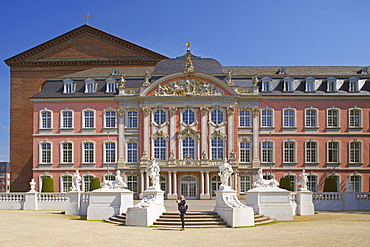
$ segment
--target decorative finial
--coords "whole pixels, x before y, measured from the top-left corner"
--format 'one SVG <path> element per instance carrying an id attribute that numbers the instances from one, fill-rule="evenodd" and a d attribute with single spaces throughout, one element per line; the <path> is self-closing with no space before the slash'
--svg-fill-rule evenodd
<path id="1" fill-rule="evenodd" d="M 186 43 L 187 49 L 187 51 L 190 51 L 190 47 L 191 43 L 189 42 Z"/>
<path id="2" fill-rule="evenodd" d="M 82 17 L 86 17 L 86 24 L 89 25 L 89 17 L 91 17 L 93 16 L 89 14 L 89 11 L 87 11 L 87 14 Z"/>

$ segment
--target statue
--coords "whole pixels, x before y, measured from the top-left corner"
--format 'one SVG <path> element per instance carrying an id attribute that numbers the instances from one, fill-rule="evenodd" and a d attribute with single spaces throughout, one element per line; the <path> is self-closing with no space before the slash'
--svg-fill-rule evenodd
<path id="1" fill-rule="evenodd" d="M 144 82 L 143 86 L 149 86 L 150 85 L 150 81 L 151 77 L 152 77 L 148 71 L 145 72 Z"/>
<path id="2" fill-rule="evenodd" d="M 263 178 L 263 174 L 262 173 L 263 169 L 261 168 L 260 168 L 257 173 L 257 178 L 252 184 L 254 188 L 272 189 L 277 189 L 279 185 L 279 183 L 276 179 L 266 180 Z"/>
<path id="3" fill-rule="evenodd" d="M 120 170 L 117 170 L 116 173 L 115 179 L 112 183 L 112 187 L 115 188 L 119 188 L 124 189 L 122 188 L 127 188 L 127 184 L 124 182 L 122 177 L 121 174 Z"/>
<path id="4" fill-rule="evenodd" d="M 125 88 L 126 84 L 126 80 L 124 75 L 122 73 L 120 77 L 121 78 L 120 81 L 120 86 L 118 87 L 122 88 Z"/>
<path id="5" fill-rule="evenodd" d="M 252 76 L 252 80 L 253 86 L 257 86 L 258 82 L 259 82 L 258 75 L 259 74 L 254 74 L 256 75 Z"/>
<path id="6" fill-rule="evenodd" d="M 300 179 L 299 184 L 301 185 L 300 190 L 303 191 L 308 191 L 307 184 L 308 180 L 307 175 L 309 174 L 305 173 L 305 169 L 303 169 L 302 173 L 299 175 Z"/>
<path id="7" fill-rule="evenodd" d="M 160 189 L 160 184 L 159 177 L 160 173 L 160 168 L 155 159 L 154 159 L 150 165 L 148 166 L 147 167 L 145 171 L 147 174 L 151 179 L 152 183 L 152 187 L 154 187 L 156 189 Z"/>
<path id="8" fill-rule="evenodd" d="M 232 79 L 232 71 L 230 70 L 229 69 L 227 75 L 226 80 L 229 86 L 230 85 L 234 85 L 234 81 Z"/>
<path id="9" fill-rule="evenodd" d="M 82 180 L 80 175 L 77 169 L 72 178 L 72 191 L 79 191 L 77 192 L 81 191 L 81 187 L 80 189 L 81 184 L 81 180 Z"/>
<path id="10" fill-rule="evenodd" d="M 207 154 L 205 150 L 203 150 L 202 153 L 202 159 L 205 160 L 207 159 Z"/>
<path id="11" fill-rule="evenodd" d="M 37 192 L 35 189 L 36 183 L 32 177 L 32 179 L 30 183 L 30 191 L 28 192 Z"/>
<path id="12" fill-rule="evenodd" d="M 227 184 L 229 183 L 229 179 L 231 175 L 233 172 L 233 170 L 230 164 L 229 164 L 225 161 L 220 167 L 219 165 L 220 172 L 218 174 L 220 177 L 221 182 L 220 189 L 222 189 L 230 186 Z"/>

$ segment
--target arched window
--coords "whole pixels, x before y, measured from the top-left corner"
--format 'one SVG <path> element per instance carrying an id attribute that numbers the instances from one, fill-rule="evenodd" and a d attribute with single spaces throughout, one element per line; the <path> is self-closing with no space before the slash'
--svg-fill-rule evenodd
<path id="1" fill-rule="evenodd" d="M 239 154 L 240 162 L 244 162 L 247 163 L 251 162 L 251 143 L 249 142 L 240 142 Z"/>
<path id="2" fill-rule="evenodd" d="M 356 140 L 349 142 L 349 162 L 352 163 L 361 163 L 362 161 L 362 144 L 360 141 Z"/>
<path id="3" fill-rule="evenodd" d="M 52 127 L 52 112 L 49 110 L 45 109 L 40 112 L 40 128 L 43 129 L 51 129 Z"/>
<path id="4" fill-rule="evenodd" d="M 195 143 L 194 139 L 190 138 L 191 137 L 186 137 L 183 141 L 182 146 L 183 150 L 182 150 L 183 155 L 183 159 L 192 158 L 190 159 L 195 159 Z"/>
<path id="5" fill-rule="evenodd" d="M 224 159 L 224 140 L 221 139 L 223 138 L 217 137 L 216 137 L 212 139 L 211 144 L 211 160 L 222 159 Z"/>
<path id="6" fill-rule="evenodd" d="M 240 175 L 240 192 L 244 193 L 245 192 L 246 192 L 251 189 L 251 176 L 247 175 Z"/>
<path id="7" fill-rule="evenodd" d="M 162 160 L 166 160 L 166 142 L 164 138 L 160 137 L 159 137 L 154 140 L 154 158 Z"/>
<path id="8" fill-rule="evenodd" d="M 62 116 L 61 123 L 61 128 L 65 129 L 69 129 L 73 128 L 73 111 L 69 110 L 65 110 L 61 112 L 61 118 Z"/>
<path id="9" fill-rule="evenodd" d="M 95 128 L 95 111 L 93 110 L 87 109 L 89 110 L 84 110 L 83 113 L 83 128 Z"/>
<path id="10" fill-rule="evenodd" d="M 267 163 L 272 163 L 273 161 L 273 142 L 269 141 L 264 141 L 260 144 L 262 144 L 262 162 Z"/>
<path id="11" fill-rule="evenodd" d="M 128 144 L 127 142 L 127 162 L 131 163 L 135 163 L 138 162 L 138 144 L 133 142 L 129 142 Z"/>
<path id="12" fill-rule="evenodd" d="M 352 191 L 355 192 L 362 192 L 362 180 L 361 176 L 357 175 L 350 175 L 351 187 Z"/>
<path id="13" fill-rule="evenodd" d="M 215 124 L 221 124 L 224 120 L 224 115 L 222 111 L 220 110 L 213 110 L 211 113 L 211 121 Z"/>
<path id="14" fill-rule="evenodd" d="M 283 112 L 283 127 L 295 127 L 295 109 L 290 108 L 288 109 L 284 109 Z"/>
<path id="15" fill-rule="evenodd" d="M 261 127 L 273 127 L 273 110 L 271 109 L 262 109 L 261 112 Z"/>
<path id="16" fill-rule="evenodd" d="M 83 191 L 87 192 L 90 191 L 91 191 L 91 181 L 93 177 L 94 179 L 94 176 L 90 175 L 86 175 L 84 176 L 83 177 Z"/>
<path id="17" fill-rule="evenodd" d="M 105 121 L 105 127 L 108 128 L 115 128 L 116 126 L 116 111 L 114 110 L 105 110 L 104 115 L 105 119 L 104 123 Z"/>
<path id="18" fill-rule="evenodd" d="M 332 108 L 327 110 L 327 127 L 331 128 L 335 128 L 340 126 L 339 123 L 340 118 L 339 117 L 339 109 L 336 109 Z"/>
<path id="19" fill-rule="evenodd" d="M 185 110 L 182 114 L 182 120 L 185 124 L 189 125 L 194 123 L 195 121 L 195 113 L 191 110 Z"/>
<path id="20" fill-rule="evenodd" d="M 156 124 L 160 124 L 160 125 L 166 122 L 167 121 L 166 117 L 166 113 L 162 110 L 158 110 L 154 112 L 154 121 Z"/>
<path id="21" fill-rule="evenodd" d="M 67 192 L 71 191 L 72 183 L 72 176 L 70 175 L 65 175 L 61 176 L 61 192 Z"/>
<path id="22" fill-rule="evenodd" d="M 305 143 L 305 150 L 306 154 L 305 161 L 307 163 L 316 163 L 318 162 L 318 158 L 317 154 L 318 154 L 317 146 L 317 142 L 312 140 L 311 140 Z"/>
<path id="23" fill-rule="evenodd" d="M 338 141 L 329 141 L 327 144 L 327 162 L 330 163 L 339 163 L 340 152 L 339 143 Z"/>
<path id="24" fill-rule="evenodd" d="M 130 190 L 134 192 L 135 192 L 139 191 L 137 189 L 137 176 L 135 175 L 128 175 L 127 178 L 127 185 L 128 190 Z"/>
<path id="25" fill-rule="evenodd" d="M 92 142 L 85 142 L 81 145 L 83 145 L 83 162 L 81 163 L 94 163 L 95 161 L 95 152 L 94 143 Z"/>
<path id="26" fill-rule="evenodd" d="M 296 162 L 295 155 L 296 152 L 295 147 L 295 142 L 289 140 L 284 142 L 284 153 L 283 162 L 286 163 L 294 163 Z"/>
<path id="27" fill-rule="evenodd" d="M 45 142 L 40 143 L 40 163 L 49 164 L 51 163 L 51 143 L 49 142 L 43 141 Z"/>
<path id="28" fill-rule="evenodd" d="M 108 163 L 115 163 L 116 161 L 116 143 L 111 141 L 107 141 L 106 143 L 105 141 L 105 162 Z"/>
<path id="29" fill-rule="evenodd" d="M 318 186 L 318 177 L 315 175 L 308 175 L 307 178 L 308 182 L 307 183 L 307 189 L 310 191 L 315 192 L 319 191 L 317 190 Z"/>
<path id="30" fill-rule="evenodd" d="M 61 145 L 61 155 L 62 155 L 61 159 L 61 163 L 72 163 L 73 161 L 73 144 L 70 142 L 63 142 Z"/>
<path id="31" fill-rule="evenodd" d="M 251 111 L 247 110 L 242 110 L 240 111 L 239 112 L 239 126 L 242 127 L 251 127 Z"/>

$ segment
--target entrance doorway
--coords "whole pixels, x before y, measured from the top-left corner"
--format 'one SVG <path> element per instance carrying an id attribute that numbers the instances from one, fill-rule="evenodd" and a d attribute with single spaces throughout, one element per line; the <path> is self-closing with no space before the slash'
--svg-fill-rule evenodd
<path id="1" fill-rule="evenodd" d="M 215 191 L 219 190 L 219 186 L 221 185 L 220 177 L 217 175 L 216 175 L 211 178 L 211 195 L 214 200 L 216 198 L 216 194 Z"/>
<path id="2" fill-rule="evenodd" d="M 180 183 L 180 195 L 184 195 L 186 199 L 197 199 L 197 181 L 196 177 L 192 176 L 185 176 L 181 178 Z"/>

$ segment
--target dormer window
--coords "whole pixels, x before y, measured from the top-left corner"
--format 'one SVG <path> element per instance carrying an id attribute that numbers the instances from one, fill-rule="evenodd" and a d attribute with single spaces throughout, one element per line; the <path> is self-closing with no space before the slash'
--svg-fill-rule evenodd
<path id="1" fill-rule="evenodd" d="M 315 90 L 315 78 L 311 77 L 308 77 L 304 80 L 306 81 L 305 90 L 307 92 L 314 92 Z"/>
<path id="2" fill-rule="evenodd" d="M 358 78 L 356 77 L 351 77 L 349 80 L 349 92 L 357 92 L 359 91 L 358 84 Z"/>
<path id="3" fill-rule="evenodd" d="M 116 91 L 116 80 L 113 78 L 108 78 L 106 81 L 106 93 L 115 93 Z"/>
<path id="4" fill-rule="evenodd" d="M 85 80 L 85 93 L 95 93 L 97 85 L 96 84 L 95 80 L 91 78 L 89 78 Z"/>
<path id="5" fill-rule="evenodd" d="M 291 77 L 287 77 L 285 78 L 284 79 L 284 92 L 292 92 L 293 90 L 293 78 Z"/>
<path id="6" fill-rule="evenodd" d="M 70 94 L 75 92 L 76 84 L 73 80 L 69 79 L 66 79 L 62 82 L 64 82 L 64 89 L 63 93 L 66 94 Z"/>
<path id="7" fill-rule="evenodd" d="M 337 90 L 337 79 L 334 77 L 329 77 L 327 80 L 327 92 L 336 92 Z"/>
<path id="8" fill-rule="evenodd" d="M 368 69 L 369 68 L 365 67 L 363 68 L 357 72 L 359 73 L 357 74 L 370 74 L 368 73 Z"/>
<path id="9" fill-rule="evenodd" d="M 265 78 L 262 78 L 262 92 L 271 92 L 271 88 L 270 81 L 271 83 L 271 78 L 267 77 L 263 77 Z"/>
<path id="10" fill-rule="evenodd" d="M 286 71 L 284 67 L 282 67 L 275 73 L 278 74 L 286 74 Z"/>

